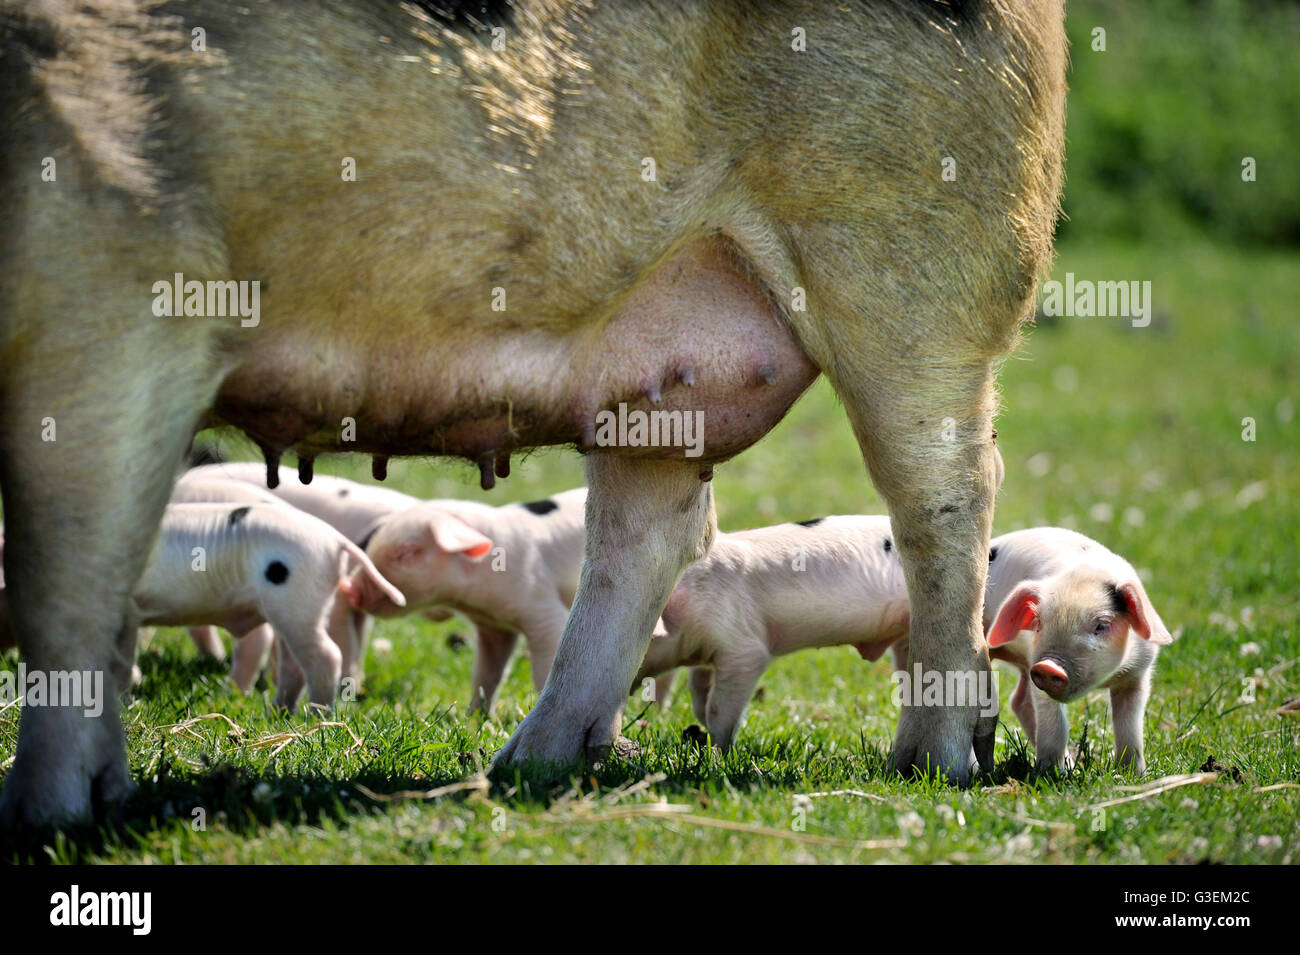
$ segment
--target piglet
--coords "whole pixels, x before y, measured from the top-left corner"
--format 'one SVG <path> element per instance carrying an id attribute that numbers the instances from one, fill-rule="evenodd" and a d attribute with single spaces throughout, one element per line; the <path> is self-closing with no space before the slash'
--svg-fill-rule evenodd
<path id="1" fill-rule="evenodd" d="M 269 623 L 303 672 L 314 704 L 332 704 L 341 672 L 342 655 L 325 625 L 349 556 L 362 566 L 357 576 L 398 607 L 405 601 L 401 593 L 383 578 L 363 551 L 330 526 L 306 514 L 281 505 L 196 503 L 167 506 L 159 533 L 133 597 L 142 624 L 186 626 L 218 625 L 240 635 Z M 302 687 L 279 683 L 275 705 L 293 708 Z"/>
<path id="2" fill-rule="evenodd" d="M 179 479 L 173 490 L 170 503 L 175 504 L 197 503 L 280 504 L 279 499 L 266 490 L 245 482 L 218 477 L 207 466 L 188 472 Z M 273 643 L 273 630 L 267 623 L 245 634 L 235 634 L 231 668 L 231 680 L 241 692 L 248 693 L 264 667 Z M 199 652 L 219 660 L 224 659 L 225 649 L 216 626 L 188 627 L 189 634 Z"/>
<path id="3" fill-rule="evenodd" d="M 390 580 L 406 599 L 399 603 L 368 574 L 356 573 L 343 586 L 354 607 L 383 618 L 435 607 L 452 608 L 471 620 L 478 632 L 474 664 L 471 709 L 490 710 L 520 632 L 528 643 L 534 684 L 540 692 L 548 674 L 576 591 L 583 557 L 586 489 L 580 487 L 540 501 L 493 506 L 463 500 L 431 500 L 397 512 L 383 521 L 367 543 L 367 552 L 384 579 Z"/>
<path id="4" fill-rule="evenodd" d="M 1087 536 L 1061 528 L 1037 528 L 1009 533 L 992 541 L 984 617 L 991 657 L 1012 663 L 1022 674 L 1011 701 L 1012 708 L 1034 743 L 1038 769 L 1067 765 L 1068 724 L 1064 705 L 1099 687 L 1109 691 L 1117 758 L 1121 767 L 1144 773 L 1143 736 L 1144 715 L 1159 647 L 1171 643 L 1173 638 L 1152 604 L 1136 571 L 1128 562 Z"/>
<path id="5" fill-rule="evenodd" d="M 308 485 L 299 480 L 300 472 L 282 467 L 277 471 L 278 481 L 274 489 L 267 489 L 268 470 L 263 463 L 226 462 L 192 468 L 179 478 L 172 501 L 180 495 L 202 495 L 223 487 L 244 488 L 269 500 L 278 500 L 328 523 L 354 543 L 362 545 L 381 523 L 394 513 L 420 503 L 420 499 L 398 491 L 328 475 L 314 475 Z M 351 607 L 341 599 L 336 618 L 332 618 L 331 633 L 344 638 L 340 646 L 343 656 L 342 676 L 358 690 L 363 682 L 365 653 L 373 621 L 371 617 Z M 292 658 L 278 653 L 277 685 L 281 680 L 302 681 L 302 674 L 296 671 Z M 265 659 L 264 638 L 254 643 L 254 635 L 236 643 L 236 666 L 242 662 L 238 654 L 258 652 Z M 424 615 L 434 620 L 446 619 L 448 614 L 431 609 Z"/>
<path id="6" fill-rule="evenodd" d="M 895 552 L 887 516 L 833 516 L 814 521 L 718 534 L 707 556 L 685 570 L 662 612 L 663 634 L 654 635 L 635 683 L 678 666 L 693 666 L 689 684 L 696 718 L 706 725 L 714 743 L 725 750 L 732 746 L 739 721 L 759 680 L 773 658 L 803 649 L 851 645 L 865 658 L 873 661 L 908 633 L 909 608 L 902 568 Z M 905 668 L 906 660 L 895 656 L 896 667 Z"/>

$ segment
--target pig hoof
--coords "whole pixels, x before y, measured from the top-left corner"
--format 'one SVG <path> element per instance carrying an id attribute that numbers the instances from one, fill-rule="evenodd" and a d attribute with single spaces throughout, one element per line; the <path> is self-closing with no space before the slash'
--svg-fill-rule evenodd
<path id="1" fill-rule="evenodd" d="M 980 717 L 976 708 L 960 706 L 904 706 L 901 711 L 892 759 L 894 769 L 906 778 L 942 776 L 951 784 L 964 787 L 970 784 L 972 773 L 972 745 L 982 761 L 986 756 L 991 764 L 991 732 L 984 732 L 983 723 L 997 718 Z"/>
<path id="2" fill-rule="evenodd" d="M 90 730 L 97 739 L 81 740 L 88 745 L 85 749 L 75 746 L 48 753 L 26 751 L 27 758 L 16 760 L 0 792 L 0 831 L 12 832 L 98 820 L 112 819 L 133 789 L 119 726 L 115 716 L 113 720 L 95 720 L 102 724 Z M 77 753 L 101 753 L 96 765 L 89 767 L 78 764 Z"/>
<path id="3" fill-rule="evenodd" d="M 553 770 L 570 768 L 584 760 L 589 764 L 599 763 L 610 751 L 618 730 L 618 710 L 607 716 L 573 711 L 552 702 L 545 689 L 537 703 L 494 759 L 493 767 L 517 764 L 528 764 Z"/>
<path id="4" fill-rule="evenodd" d="M 699 724 L 692 724 L 682 731 L 682 741 L 700 748 L 707 746 L 708 742 L 708 734 Z"/>
<path id="5" fill-rule="evenodd" d="M 1073 770 L 1075 761 L 1068 751 L 1061 753 L 1047 751 L 1049 752 L 1039 752 L 1035 761 L 1035 772 L 1044 775 L 1055 775 L 1068 773 Z"/>

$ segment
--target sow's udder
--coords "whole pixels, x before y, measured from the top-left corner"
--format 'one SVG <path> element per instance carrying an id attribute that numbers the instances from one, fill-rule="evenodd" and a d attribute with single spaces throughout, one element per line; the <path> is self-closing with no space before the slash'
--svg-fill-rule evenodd
<path id="1" fill-rule="evenodd" d="M 305 453 L 346 450 L 377 454 L 440 454 L 466 457 L 482 463 L 528 448 L 558 444 L 711 463 L 739 453 L 770 431 L 819 373 L 775 311 L 772 302 L 733 261 L 721 240 L 707 239 L 688 247 L 641 282 L 610 315 L 567 328 L 493 325 L 458 319 L 431 329 L 427 318 L 399 329 L 405 340 L 382 342 L 376 335 L 354 349 L 309 338 L 310 327 L 271 326 L 223 386 L 216 406 L 220 419 L 242 427 L 271 452 L 293 447 Z M 352 434 L 340 437 L 344 417 L 356 421 Z"/>
<path id="2" fill-rule="evenodd" d="M 815 378 L 817 370 L 777 316 L 767 296 L 747 279 L 718 244 L 701 242 L 681 253 L 639 286 L 595 337 L 582 363 L 586 369 L 572 383 L 568 400 L 574 403 L 580 448 L 608 446 L 612 437 L 627 451 L 650 450 L 672 457 L 726 458 L 749 446 L 769 431 Z M 650 440 L 661 437 L 664 424 L 675 430 L 678 416 L 695 441 L 685 448 L 676 442 L 648 450 L 637 428 L 643 424 Z"/>

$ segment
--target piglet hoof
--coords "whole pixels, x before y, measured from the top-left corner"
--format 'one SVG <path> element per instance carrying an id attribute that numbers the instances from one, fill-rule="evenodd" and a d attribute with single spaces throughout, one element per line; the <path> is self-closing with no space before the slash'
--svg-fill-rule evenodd
<path id="1" fill-rule="evenodd" d="M 1118 759 L 1120 770 L 1125 773 L 1134 774 L 1138 776 L 1144 776 L 1146 769 L 1144 758 L 1140 755 L 1134 755 L 1130 750 L 1125 750 L 1119 754 Z"/>
<path id="2" fill-rule="evenodd" d="M 1074 766 L 1074 761 L 1070 754 L 1067 752 L 1059 755 L 1053 754 L 1039 755 L 1035 762 L 1035 772 L 1040 775 L 1047 776 L 1054 776 L 1063 775 L 1071 772 Z"/>

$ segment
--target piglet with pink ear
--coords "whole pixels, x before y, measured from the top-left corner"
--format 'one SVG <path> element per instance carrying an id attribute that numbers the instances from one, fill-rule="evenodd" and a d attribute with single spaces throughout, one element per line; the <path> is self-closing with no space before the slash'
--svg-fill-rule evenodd
<path id="1" fill-rule="evenodd" d="M 1023 674 L 1010 703 L 1034 743 L 1039 769 L 1067 764 L 1068 725 L 1064 705 L 1096 688 L 1109 689 L 1117 755 L 1121 766 L 1143 773 L 1143 719 L 1159 646 L 1171 643 L 1173 638 L 1152 605 L 1132 565 L 1090 538 L 1062 528 L 1035 528 L 996 537 L 991 548 L 984 617 L 991 657 L 1013 663 Z"/>
<path id="2" fill-rule="evenodd" d="M 585 487 L 541 500 L 495 507 L 461 499 L 425 501 L 387 517 L 365 544 L 368 555 L 406 599 L 406 607 L 396 606 L 368 577 L 357 573 L 340 587 L 355 608 L 383 618 L 439 607 L 451 608 L 469 618 L 477 630 L 471 709 L 489 710 L 521 632 L 528 643 L 534 684 L 540 692 L 550 670 L 578 584 L 584 549 Z"/>

